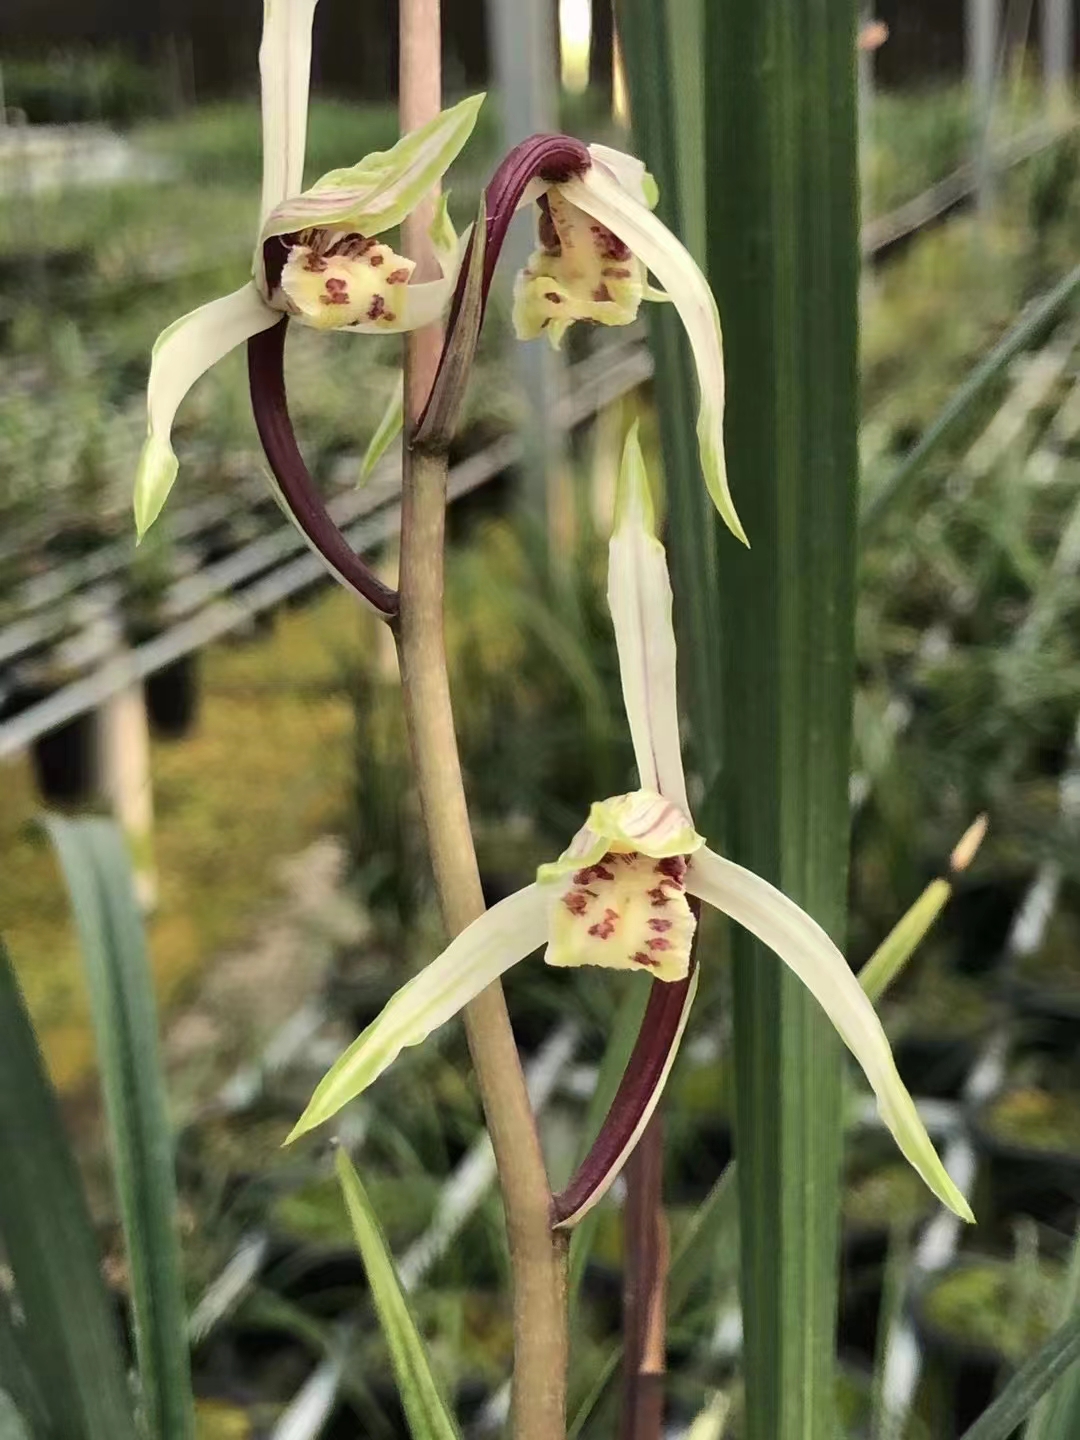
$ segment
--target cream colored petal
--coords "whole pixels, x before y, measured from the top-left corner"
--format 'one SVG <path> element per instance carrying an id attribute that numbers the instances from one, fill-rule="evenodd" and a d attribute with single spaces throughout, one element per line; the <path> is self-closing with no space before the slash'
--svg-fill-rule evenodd
<path id="1" fill-rule="evenodd" d="M 880 1020 L 840 951 L 816 922 L 783 893 L 762 878 L 705 848 L 692 857 L 686 883 L 689 892 L 735 920 L 774 952 L 811 991 L 862 1068 L 876 1096 L 881 1115 L 904 1155 L 939 1199 L 964 1220 L 974 1220 L 967 1201 L 945 1171 L 912 1100 L 899 1075 Z"/>
<path id="2" fill-rule="evenodd" d="M 597 861 L 610 850 L 622 854 L 639 853 L 657 859 L 685 856 L 694 852 L 704 844 L 703 838 L 695 832 L 690 817 L 669 799 L 655 791 L 643 789 L 592 803 L 586 824 L 577 832 L 570 845 L 557 860 L 539 866 L 537 877 L 540 883 L 560 882 L 573 871 Z"/>
<path id="3" fill-rule="evenodd" d="M 252 283 L 230 295 L 211 302 L 177 320 L 160 335 L 153 348 L 148 386 L 148 434 L 139 463 L 133 492 L 137 534 L 141 537 L 160 513 L 177 474 L 178 464 L 169 439 L 175 414 L 191 386 L 222 357 L 245 340 L 281 321 L 281 315 L 267 307 Z"/>
<path id="4" fill-rule="evenodd" d="M 608 600 L 616 637 L 623 697 L 642 788 L 657 790 L 689 816 L 680 741 L 676 681 L 676 646 L 672 620 L 672 593 L 664 548 L 656 537 L 652 499 L 635 421 L 625 443 L 619 480 L 615 529 L 609 544 Z"/>
<path id="5" fill-rule="evenodd" d="M 376 1019 L 341 1056 L 316 1089 L 308 1106 L 290 1136 L 291 1140 L 324 1122 L 369 1086 L 396 1059 L 402 1049 L 417 1044 L 461 1010 L 485 988 L 546 941 L 550 896 L 531 884 L 491 908 L 465 929 L 436 959 L 397 992 Z"/>
<path id="6" fill-rule="evenodd" d="M 635 157 L 602 144 L 596 143 L 588 145 L 589 154 L 594 161 L 606 167 L 621 187 L 639 203 L 651 210 L 655 208 L 659 197 L 655 179 L 646 168 L 643 162 Z"/>
<path id="7" fill-rule="evenodd" d="M 317 0 L 264 0 L 264 19 L 259 61 L 261 83 L 263 167 L 260 225 L 275 207 L 302 189 L 308 111 L 313 17 Z"/>
<path id="8" fill-rule="evenodd" d="M 685 247 L 648 209 L 632 198 L 604 168 L 594 165 L 583 177 L 561 182 L 558 188 L 573 203 L 616 234 L 650 270 L 665 289 L 683 321 L 694 357 L 700 390 L 700 404 L 697 428 L 701 463 L 708 490 L 725 523 L 739 540 L 748 543 L 734 506 L 727 480 L 723 432 L 725 387 L 721 330 L 718 311 L 707 281 Z"/>
<path id="9" fill-rule="evenodd" d="M 373 237 L 399 224 L 435 186 L 469 139 L 485 96 L 472 96 L 441 112 L 434 120 L 403 137 L 390 151 L 370 154 L 354 167 L 332 171 L 320 178 L 309 190 L 285 200 L 267 217 L 262 228 L 262 239 L 311 227 L 333 227 Z"/>

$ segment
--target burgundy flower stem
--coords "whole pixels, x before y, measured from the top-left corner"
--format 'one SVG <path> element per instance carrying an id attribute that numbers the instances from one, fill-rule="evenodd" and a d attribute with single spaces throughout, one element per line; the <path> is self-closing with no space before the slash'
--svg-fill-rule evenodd
<path id="1" fill-rule="evenodd" d="M 537 134 L 520 143 L 503 160 L 485 190 L 486 238 L 482 276 L 480 315 L 481 324 L 495 270 L 508 231 L 522 197 L 531 182 L 538 179 L 548 183 L 556 183 L 584 173 L 592 163 L 587 147 L 574 138 L 559 134 Z M 439 363 L 439 373 L 445 364 L 461 309 L 469 273 L 473 242 L 471 238 L 459 274 L 447 325 L 448 338 Z"/>
<path id="2" fill-rule="evenodd" d="M 553 1224 L 560 1227 L 574 1220 L 598 1190 L 607 1183 L 648 1108 L 677 1039 L 688 999 L 696 956 L 692 952 L 690 973 L 685 981 L 670 983 L 654 981 L 637 1039 L 609 1111 L 592 1147 L 565 1189 L 553 1198 Z"/>
<path id="3" fill-rule="evenodd" d="M 320 555 L 344 581 L 388 620 L 398 612 L 398 593 L 379 579 L 350 546 L 329 514 L 299 450 L 288 412 L 284 375 L 284 349 L 289 317 L 283 317 L 281 322 L 248 340 L 248 362 L 250 393 L 255 422 L 266 457 L 294 521 Z"/>
<path id="4" fill-rule="evenodd" d="M 659 1108 L 652 1116 L 626 1168 L 627 1196 L 624 1211 L 624 1276 L 623 1303 L 624 1337 L 622 1403 L 619 1440 L 659 1440 L 662 1434 L 666 1356 L 666 1317 L 669 1250 L 666 1220 L 662 1205 L 663 1129 Z"/>

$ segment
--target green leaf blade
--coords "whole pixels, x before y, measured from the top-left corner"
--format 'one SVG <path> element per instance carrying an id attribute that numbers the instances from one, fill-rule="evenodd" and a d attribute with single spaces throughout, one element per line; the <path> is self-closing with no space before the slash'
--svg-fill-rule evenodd
<path id="1" fill-rule="evenodd" d="M 460 1440 L 460 1433 L 436 1382 L 424 1342 L 411 1313 L 378 1219 L 357 1173 L 344 1149 L 339 1148 L 334 1162 L 359 1251 L 366 1270 L 371 1293 L 389 1351 L 401 1399 L 413 1440 Z"/>
<path id="2" fill-rule="evenodd" d="M 719 538 L 724 765 L 721 814 L 702 816 L 705 832 L 723 840 L 725 855 L 775 884 L 812 915 L 841 947 L 845 941 L 854 635 L 858 416 L 857 311 L 859 268 L 855 70 L 855 6 L 814 0 L 720 0 L 706 7 L 705 39 L 708 267 L 722 318 L 727 358 L 727 453 L 733 495 L 752 549 Z M 747 1440 L 834 1440 L 834 1361 L 842 1126 L 842 1072 L 836 1039 L 816 1004 L 766 951 L 737 933 L 734 938 L 735 1136 L 738 1155 Z"/>
<path id="3" fill-rule="evenodd" d="M 1075 1315 L 1053 1334 L 1013 1377 L 991 1405 L 965 1433 L 961 1440 L 1008 1440 L 1041 1398 L 1080 1358 L 1080 1315 Z"/>
<path id="4" fill-rule="evenodd" d="M 141 1399 L 148 1431 L 157 1440 L 191 1440 L 195 1428 L 185 1307 L 179 1249 L 172 1128 L 167 1109 L 152 977 L 128 853 L 121 833 L 112 822 L 101 819 L 65 819 L 53 816 L 46 822 L 70 892 L 86 972 L 131 1282 Z"/>
<path id="5" fill-rule="evenodd" d="M 136 1440 L 116 1320 L 101 1277 L 98 1248 L 81 1183 L 17 980 L 5 950 L 0 946 L 0 1183 L 0 1236 L 14 1275 L 23 1317 L 26 1359 L 59 1440 Z"/>

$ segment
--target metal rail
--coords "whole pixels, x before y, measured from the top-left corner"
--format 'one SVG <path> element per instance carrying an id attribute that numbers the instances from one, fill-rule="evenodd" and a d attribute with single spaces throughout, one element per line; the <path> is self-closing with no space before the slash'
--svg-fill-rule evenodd
<path id="1" fill-rule="evenodd" d="M 0 760 L 17 754 L 43 736 L 204 645 L 249 625 L 254 617 L 327 577 L 320 558 L 305 550 L 303 539 L 291 525 L 284 524 L 277 530 L 246 545 L 226 559 L 176 583 L 172 593 L 187 616 L 147 642 L 123 652 L 36 704 L 0 723 Z M 613 400 L 635 389 L 652 374 L 652 358 L 640 344 L 606 346 L 571 369 L 567 389 L 552 419 L 565 431 L 574 428 Z M 401 521 L 395 481 L 395 461 L 391 460 L 377 474 L 368 488 L 337 494 L 328 504 L 332 515 L 358 553 L 368 552 L 395 534 Z M 452 500 L 476 490 L 521 460 L 524 446 L 516 436 L 505 436 L 452 468 L 448 492 Z"/>

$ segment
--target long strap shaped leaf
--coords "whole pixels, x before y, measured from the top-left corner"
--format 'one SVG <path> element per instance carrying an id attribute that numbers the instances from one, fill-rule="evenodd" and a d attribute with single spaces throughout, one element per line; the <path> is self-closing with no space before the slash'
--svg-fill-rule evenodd
<path id="1" fill-rule="evenodd" d="M 1080 1314 L 1073 1316 L 1050 1337 L 1012 1379 L 991 1405 L 965 1433 L 961 1440 L 1008 1440 L 1050 1387 L 1080 1359 Z"/>
<path id="2" fill-rule="evenodd" d="M 135 1440 L 135 1431 L 114 1315 L 100 1275 L 100 1259 L 85 1196 L 20 989 L 5 949 L 0 945 L 0 1238 L 14 1276 L 24 1323 L 21 1329 L 26 1356 L 39 1394 L 45 1398 L 55 1440 Z"/>
<path id="3" fill-rule="evenodd" d="M 400 1397 L 413 1440 L 460 1440 L 460 1434 L 433 1375 L 425 1343 L 412 1316 L 379 1221 L 357 1173 L 345 1151 L 339 1147 L 334 1161 L 358 1248 L 366 1270 L 371 1294 L 389 1351 Z"/>
<path id="4" fill-rule="evenodd" d="M 97 818 L 66 819 L 54 816 L 46 820 L 70 893 L 86 972 L 131 1282 L 141 1396 L 147 1432 L 155 1440 L 191 1440 L 194 1425 L 186 1315 L 180 1267 L 172 1132 L 167 1110 L 152 979 L 128 853 L 120 830 L 110 821 Z"/>

